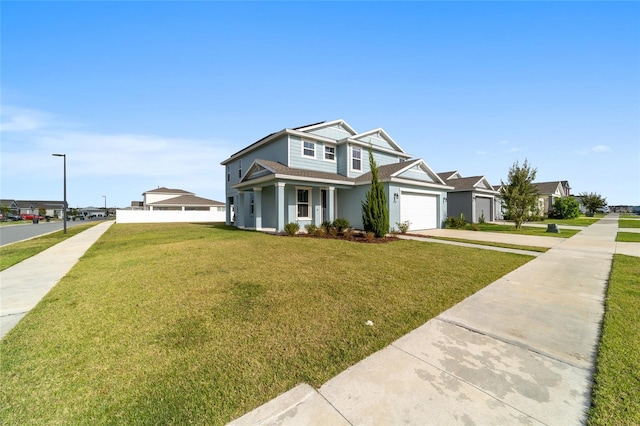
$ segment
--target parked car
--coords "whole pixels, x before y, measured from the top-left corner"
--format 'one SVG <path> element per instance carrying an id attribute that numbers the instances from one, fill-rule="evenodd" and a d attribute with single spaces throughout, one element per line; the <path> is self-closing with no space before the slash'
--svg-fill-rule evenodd
<path id="1" fill-rule="evenodd" d="M 13 214 L 9 214 L 6 216 L 6 220 L 9 221 L 19 221 L 24 219 L 19 215 Z"/>
<path id="2" fill-rule="evenodd" d="M 31 214 L 22 214 L 21 216 L 23 220 L 31 220 L 35 219 L 42 220 L 46 219 L 43 216 Z"/>

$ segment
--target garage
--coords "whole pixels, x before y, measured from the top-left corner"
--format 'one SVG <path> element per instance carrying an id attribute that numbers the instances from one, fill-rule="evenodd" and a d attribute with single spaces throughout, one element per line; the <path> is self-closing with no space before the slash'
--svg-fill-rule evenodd
<path id="1" fill-rule="evenodd" d="M 400 214 L 401 222 L 410 221 L 410 225 L 409 230 L 433 229 L 438 228 L 437 201 L 437 196 L 424 194 L 402 192 L 400 202 Z"/>
<path id="2" fill-rule="evenodd" d="M 474 223 L 479 223 L 481 218 L 484 214 L 484 221 L 492 221 L 493 219 L 491 213 L 491 209 L 492 199 L 484 197 L 476 197 L 476 207 L 475 212 Z"/>

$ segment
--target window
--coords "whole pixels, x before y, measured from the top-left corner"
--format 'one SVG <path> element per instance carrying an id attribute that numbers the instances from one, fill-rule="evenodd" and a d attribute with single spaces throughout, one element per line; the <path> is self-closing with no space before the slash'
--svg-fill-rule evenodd
<path id="1" fill-rule="evenodd" d="M 240 158 L 238 165 L 238 178 L 241 178 L 242 176 L 242 161 Z"/>
<path id="2" fill-rule="evenodd" d="M 305 156 L 314 157 L 315 159 L 315 143 L 311 142 L 303 141 L 303 155 Z"/>
<path id="3" fill-rule="evenodd" d="M 250 215 L 254 215 L 254 193 L 250 194 Z"/>
<path id="4" fill-rule="evenodd" d="M 324 159 L 327 160 L 331 161 L 335 161 L 335 147 L 331 146 L 325 146 L 324 151 Z"/>
<path id="5" fill-rule="evenodd" d="M 310 189 L 308 188 L 297 188 L 297 219 L 309 219 L 310 217 L 309 199 Z"/>
<path id="6" fill-rule="evenodd" d="M 227 182 L 231 181 L 230 180 L 230 176 L 231 172 L 230 169 L 230 165 L 227 165 Z"/>
<path id="7" fill-rule="evenodd" d="M 361 149 L 359 148 L 353 147 L 352 150 L 352 169 L 355 170 L 362 170 L 361 153 Z"/>

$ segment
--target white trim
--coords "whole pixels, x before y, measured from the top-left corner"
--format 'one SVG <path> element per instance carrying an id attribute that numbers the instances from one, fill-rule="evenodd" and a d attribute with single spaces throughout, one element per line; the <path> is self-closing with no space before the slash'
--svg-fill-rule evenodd
<path id="1" fill-rule="evenodd" d="M 296 220 L 308 220 L 312 219 L 312 207 L 313 205 L 312 200 L 312 196 L 313 192 L 312 187 L 295 186 L 295 190 L 296 212 L 295 211 L 296 216 Z M 306 190 L 308 193 L 308 199 L 306 203 L 299 203 L 298 198 L 298 190 Z M 304 217 L 298 215 L 298 208 L 299 204 L 307 204 L 308 216 Z"/>
<path id="2" fill-rule="evenodd" d="M 319 129 L 333 126 L 337 124 L 343 127 L 353 135 L 355 135 L 358 133 L 342 119 L 332 120 L 334 121 L 320 123 L 302 128 L 297 129 L 297 131 L 307 132 L 307 131 Z"/>

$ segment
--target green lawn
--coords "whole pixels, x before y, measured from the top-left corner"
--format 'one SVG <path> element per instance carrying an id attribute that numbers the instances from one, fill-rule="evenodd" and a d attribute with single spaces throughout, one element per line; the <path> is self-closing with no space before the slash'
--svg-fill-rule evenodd
<path id="1" fill-rule="evenodd" d="M 619 242 L 629 242 L 640 243 L 640 233 L 626 232 L 618 232 L 617 234 L 616 241 Z"/>
<path id="2" fill-rule="evenodd" d="M 546 219 L 539 223 L 545 223 L 543 224 L 552 223 L 556 223 L 560 225 L 579 226 L 589 226 L 604 217 L 606 215 L 601 213 L 597 213 L 592 217 L 587 217 L 583 215 L 577 218 L 571 219 Z"/>
<path id="3" fill-rule="evenodd" d="M 640 220 L 626 219 L 628 220 L 620 219 L 618 221 L 618 227 L 621 228 L 640 228 Z"/>
<path id="4" fill-rule="evenodd" d="M 574 230 L 562 229 L 560 234 L 546 232 L 546 228 L 538 227 L 534 227 L 523 225 L 518 231 L 513 224 L 507 224 L 503 225 L 501 224 L 485 223 L 483 224 L 475 224 L 472 226 L 477 226 L 477 230 L 487 232 L 512 233 L 512 234 L 540 236 L 553 237 L 568 238 L 579 232 L 579 230 Z M 469 230 L 472 229 L 470 225 L 468 225 L 465 229 Z"/>
<path id="5" fill-rule="evenodd" d="M 607 294 L 604 321 L 599 349 L 592 396 L 592 405 L 589 412 L 588 424 L 592 426 L 617 425 L 640 425 L 640 327 L 638 327 L 638 318 L 640 314 L 640 262 L 638 258 L 615 254 Z"/>
<path id="6" fill-rule="evenodd" d="M 384 244 L 366 244 L 335 240 L 273 236 L 212 225 L 176 224 L 131 225 L 115 224 L 94 244 L 76 266 L 0 343 L 0 417 L 5 424 L 224 424 L 302 382 L 317 386 L 531 259 L 527 256 L 405 240 Z"/>
<path id="7" fill-rule="evenodd" d="M 458 238 L 442 237 L 438 236 L 429 236 L 428 238 L 447 241 L 459 242 L 479 245 L 484 246 L 498 247 L 505 248 L 510 248 L 544 253 L 550 249 L 544 247 L 528 246 L 508 244 L 492 242 L 485 241 L 471 240 L 464 239 Z"/>
<path id="8" fill-rule="evenodd" d="M 90 227 L 95 226 L 97 222 L 68 227 L 66 236 L 62 230 L 23 242 L 0 247 L 0 271 L 12 266 L 34 255 L 43 251 L 52 246 L 85 230 Z"/>

